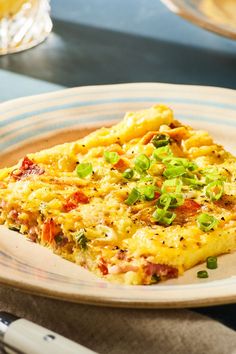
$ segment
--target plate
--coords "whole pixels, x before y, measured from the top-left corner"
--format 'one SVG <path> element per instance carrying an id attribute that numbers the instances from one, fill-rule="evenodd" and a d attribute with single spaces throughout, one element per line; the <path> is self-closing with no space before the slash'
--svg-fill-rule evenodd
<path id="1" fill-rule="evenodd" d="M 188 20 L 199 26 L 223 36 L 228 37 L 232 39 L 236 39 L 236 4 L 235 0 L 161 0 L 170 10 Z"/>
<path id="2" fill-rule="evenodd" d="M 1 166 L 10 165 L 26 154 L 59 143 L 74 140 L 86 134 L 99 126 L 106 126 L 122 118 L 126 111 L 146 108 L 156 103 L 165 103 L 174 109 L 175 114 L 178 119 L 195 127 L 209 130 L 216 140 L 232 152 L 236 153 L 236 92 L 232 90 L 208 87 L 161 84 L 155 83 L 138 83 L 103 86 L 93 86 L 69 89 L 53 93 L 19 99 L 0 104 L 0 158 Z M 236 253 L 219 257 L 219 267 L 215 270 L 209 270 L 210 275 L 208 279 L 199 279 L 195 276 L 198 270 L 204 269 L 204 265 L 200 265 L 188 271 L 178 279 L 166 281 L 160 284 L 149 286 L 127 286 L 112 284 L 97 278 L 86 270 L 53 254 L 49 250 L 28 241 L 24 237 L 1 226 L 0 231 L 0 282 L 35 294 L 57 298 L 75 302 L 124 307 L 159 308 L 188 307 L 220 304 L 236 302 Z"/>

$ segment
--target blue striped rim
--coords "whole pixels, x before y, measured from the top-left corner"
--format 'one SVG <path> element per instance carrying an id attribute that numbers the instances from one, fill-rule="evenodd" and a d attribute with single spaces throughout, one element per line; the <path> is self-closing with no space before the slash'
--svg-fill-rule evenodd
<path id="1" fill-rule="evenodd" d="M 112 119 L 114 120 L 120 118 L 120 114 L 102 114 L 95 117 L 97 118 L 90 119 L 86 118 L 78 120 L 75 119 L 63 121 L 59 123 L 55 122 L 47 125 L 36 130 L 34 129 L 30 131 L 22 133 L 11 139 L 10 139 L 3 143 L 0 142 L 0 150 L 6 149 L 27 139 L 27 138 L 31 138 L 35 136 L 35 134 L 40 135 L 44 134 L 48 132 L 55 131 L 64 128 L 69 128 L 76 125 L 84 125 L 85 121 L 90 124 L 93 123 L 105 121 Z M 206 122 L 210 124 L 225 125 L 233 127 L 236 127 L 236 119 L 235 121 L 215 119 L 213 120 L 207 116 L 186 114 L 181 114 L 181 119 L 191 120 L 196 121 L 202 121 Z M 0 136 L 1 138 L 10 134 L 10 131 Z M 28 126 L 33 126 L 34 124 L 33 122 Z"/>
<path id="2" fill-rule="evenodd" d="M 37 131 L 34 130 L 27 132 L 21 134 L 12 139 L 10 139 L 3 143 L 0 143 L 0 150 L 2 149 L 6 149 L 11 146 L 26 140 L 26 139 L 31 138 L 35 136 L 35 134 L 39 135 L 47 133 L 51 131 L 55 131 L 60 129 L 63 128 L 68 128 L 77 125 L 77 126 L 86 124 L 83 122 L 85 121 L 79 121 L 74 119 L 72 120 L 68 120 L 65 122 L 60 122 L 60 124 L 56 123 L 55 122 L 51 124 L 41 128 L 37 129 Z M 94 120 L 90 120 L 86 122 L 90 124 L 95 123 L 101 121 L 107 121 L 107 119 L 104 119 L 104 115 L 100 116 L 102 117 L 98 117 Z"/>
<path id="3" fill-rule="evenodd" d="M 118 95 L 132 92 L 132 94 L 137 93 L 143 92 L 143 86 L 147 86 L 150 85 L 150 88 L 145 88 L 145 94 L 148 90 L 152 91 L 149 93 L 153 95 L 153 91 L 162 89 L 163 86 L 157 86 L 160 85 L 168 85 L 168 84 L 149 82 L 150 83 L 122 84 L 112 85 L 108 85 L 110 88 L 107 90 L 101 90 L 100 86 L 97 86 L 93 91 L 91 87 L 89 91 L 83 91 L 82 88 L 78 88 L 78 92 L 66 95 L 66 91 L 71 89 L 64 90 L 63 97 L 67 99 L 75 97 L 79 98 L 84 96 L 93 95 L 97 94 L 98 92 L 104 95 L 109 94 L 113 91 L 115 95 L 119 93 Z M 217 107 L 232 109 L 236 109 L 236 104 L 220 103 L 213 101 L 204 101 L 206 105 Z M 51 97 L 47 98 L 43 97 L 43 102 L 34 102 L 34 104 L 48 102 L 59 99 L 63 96 L 60 93 L 63 91 L 59 90 L 57 92 L 59 93 L 58 97 Z M 189 99 L 187 98 L 180 102 L 182 103 L 187 102 L 194 104 L 203 104 L 203 101 L 195 99 Z M 168 94 L 175 93 L 177 92 L 177 87 L 182 86 L 180 85 L 170 84 L 168 90 Z M 230 89 L 211 87 L 207 87 L 213 90 L 219 89 L 223 91 L 228 90 L 236 95 L 236 91 Z M 15 110 L 15 108 L 7 110 L 0 110 L 0 114 L 5 114 Z M 26 106 L 27 107 L 29 106 L 29 102 L 24 102 L 26 103 L 22 103 L 21 108 Z M 195 86 L 187 85 L 182 85 L 183 87 L 187 87 L 191 88 Z M 120 88 L 120 90 L 112 90 L 115 86 Z M 128 89 L 123 88 L 129 86 L 129 85 L 133 85 Z M 198 89 L 201 90 L 202 86 L 199 86 Z M 138 86 L 135 89 L 134 86 Z M 172 89 L 173 86 L 176 89 Z M 141 97 L 144 98 L 145 96 Z M 156 88 L 153 87 L 156 86 Z M 40 95 L 37 96 L 40 97 Z"/>
<path id="4" fill-rule="evenodd" d="M 73 108 L 99 105 L 113 103 L 118 103 L 125 102 L 123 103 L 132 102 L 147 102 L 158 103 L 158 101 L 169 104 L 173 103 L 194 104 L 200 106 L 208 106 L 226 109 L 236 110 L 236 105 L 233 104 L 219 103 L 212 101 L 205 101 L 192 99 L 182 98 L 168 98 L 159 96 L 153 97 L 147 96 L 147 97 L 143 96 L 139 98 L 135 97 L 136 98 L 120 98 L 104 99 L 73 103 L 44 108 L 40 110 L 29 112 L 11 117 L 1 122 L 0 123 L 0 127 L 3 127 L 10 123 L 17 122 L 15 121 L 23 120 L 35 115 L 39 115 L 44 113 L 55 112 L 59 110 L 65 110 L 71 108 Z"/>

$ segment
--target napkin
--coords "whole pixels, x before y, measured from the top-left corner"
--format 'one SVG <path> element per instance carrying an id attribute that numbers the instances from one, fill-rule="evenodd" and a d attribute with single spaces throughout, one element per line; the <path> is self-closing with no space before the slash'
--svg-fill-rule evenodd
<path id="1" fill-rule="evenodd" d="M 0 311 L 7 311 L 53 330 L 101 354 L 152 354 L 157 353 L 172 354 L 236 354 L 236 336 L 234 331 L 214 320 L 189 310 L 182 309 L 162 310 L 154 309 L 150 310 L 98 307 L 90 305 L 78 304 L 27 294 L 15 289 L 0 286 Z"/>

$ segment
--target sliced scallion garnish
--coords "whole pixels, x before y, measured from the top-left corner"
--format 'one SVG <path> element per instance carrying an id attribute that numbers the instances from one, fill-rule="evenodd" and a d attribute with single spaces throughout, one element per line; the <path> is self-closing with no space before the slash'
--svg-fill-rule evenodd
<path id="1" fill-rule="evenodd" d="M 77 175 L 81 178 L 84 178 L 91 174 L 93 170 L 92 165 L 91 163 L 81 163 L 77 166 L 76 171 Z"/>
<path id="2" fill-rule="evenodd" d="M 197 272 L 197 277 L 200 278 L 208 278 L 208 272 L 206 270 L 202 270 Z"/>
<path id="3" fill-rule="evenodd" d="M 123 172 L 122 176 L 127 179 L 132 179 L 134 175 L 134 171 L 131 169 L 127 169 Z"/>
<path id="4" fill-rule="evenodd" d="M 206 259 L 207 268 L 210 269 L 216 269 L 218 265 L 217 264 L 217 257 L 216 257 L 211 256 Z"/>
<path id="5" fill-rule="evenodd" d="M 153 214 L 152 213 L 152 218 L 153 216 L 154 220 L 162 224 L 166 225 L 170 225 L 176 217 L 176 214 L 160 208 L 157 208 Z"/>
<path id="6" fill-rule="evenodd" d="M 198 167 L 195 163 L 185 158 L 176 157 L 172 156 L 174 157 L 169 156 L 171 157 L 167 157 L 161 161 L 168 166 L 183 166 L 187 169 L 191 171 L 196 170 Z"/>
<path id="7" fill-rule="evenodd" d="M 156 187 L 152 185 L 147 185 L 149 186 L 146 186 L 139 188 L 139 191 L 144 198 L 144 199 L 149 201 L 154 199 L 155 197 L 155 192 L 157 189 Z"/>
<path id="8" fill-rule="evenodd" d="M 75 236 L 75 240 L 77 244 L 82 248 L 80 249 L 86 250 L 87 248 L 87 244 L 89 241 L 84 232 L 85 231 L 81 231 Z"/>
<path id="9" fill-rule="evenodd" d="M 226 180 L 226 177 L 220 174 L 216 168 L 214 167 L 208 167 L 210 168 L 205 168 L 200 171 L 205 177 L 206 183 L 207 184 L 209 183 L 217 180 L 224 181 Z"/>
<path id="10" fill-rule="evenodd" d="M 139 200 L 141 196 L 139 191 L 135 188 L 133 188 L 128 197 L 125 201 L 126 204 L 130 206 L 131 205 L 132 205 Z"/>
<path id="11" fill-rule="evenodd" d="M 168 145 L 166 146 L 160 147 L 154 150 L 153 154 L 153 158 L 156 160 L 161 161 L 169 156 L 173 156 L 173 153 L 169 146 Z"/>
<path id="12" fill-rule="evenodd" d="M 115 164 L 120 160 L 120 157 L 118 153 L 116 152 L 105 151 L 104 154 L 105 161 L 114 165 Z"/>
<path id="13" fill-rule="evenodd" d="M 179 193 L 181 192 L 183 184 L 181 180 L 182 179 L 176 178 L 172 178 L 174 179 L 165 180 L 162 185 L 161 192 L 164 193 L 168 192 Z"/>
<path id="14" fill-rule="evenodd" d="M 207 232 L 213 229 L 217 226 L 218 222 L 218 220 L 213 216 L 206 213 L 203 213 L 199 215 L 197 219 L 197 224 L 200 229 L 205 232 Z"/>
<path id="15" fill-rule="evenodd" d="M 167 167 L 165 171 L 163 173 L 164 176 L 169 179 L 170 178 L 175 178 L 183 175 L 186 171 L 185 167 L 183 166 L 174 166 L 170 167 Z"/>
<path id="16" fill-rule="evenodd" d="M 184 199 L 183 194 L 179 193 L 165 193 L 161 195 L 158 200 L 158 205 L 162 207 L 166 210 L 169 208 L 175 208 L 184 204 Z"/>
<path id="17" fill-rule="evenodd" d="M 207 185 L 205 191 L 206 195 L 211 201 L 215 201 L 219 200 L 222 196 L 224 191 L 224 185 L 222 181 L 218 180 L 212 182 Z"/>
<path id="18" fill-rule="evenodd" d="M 157 134 L 151 141 L 152 144 L 157 148 L 165 146 L 169 144 L 170 143 L 170 139 L 167 135 L 163 134 Z"/>
<path id="19" fill-rule="evenodd" d="M 195 189 L 199 189 L 199 188 L 204 186 L 205 184 L 205 183 L 199 180 L 196 175 L 187 173 L 183 175 L 182 178 L 183 183 Z"/>
<path id="20" fill-rule="evenodd" d="M 137 156 L 134 162 L 135 165 L 135 169 L 138 171 L 136 172 L 142 173 L 146 171 L 150 168 L 150 159 L 145 154 L 141 154 Z"/>

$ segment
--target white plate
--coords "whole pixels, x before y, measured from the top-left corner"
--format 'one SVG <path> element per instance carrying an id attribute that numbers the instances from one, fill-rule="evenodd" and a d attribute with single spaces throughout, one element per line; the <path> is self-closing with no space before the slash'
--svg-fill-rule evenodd
<path id="1" fill-rule="evenodd" d="M 209 130 L 217 142 L 221 143 L 229 150 L 236 153 L 236 91 L 218 88 L 150 83 L 134 84 L 83 87 L 65 90 L 53 93 L 25 98 L 7 102 L 0 105 L 0 136 L 1 166 L 10 165 L 25 154 L 49 146 L 66 141 L 74 140 L 98 126 L 110 124 L 111 120 L 121 119 L 126 111 L 149 107 L 156 103 L 164 103 L 172 107 L 177 118 L 198 128 Z M 210 275 L 208 279 L 199 279 L 195 276 L 198 270 L 204 269 L 204 265 L 200 265 L 187 272 L 178 279 L 167 281 L 157 285 L 147 286 L 125 286 L 112 284 L 100 279 L 78 266 L 60 258 L 41 246 L 29 242 L 24 237 L 1 226 L 0 231 L 0 282 L 33 293 L 63 299 L 70 301 L 103 305 L 130 307 L 158 308 L 165 307 L 187 307 L 229 303 L 236 302 L 236 253 L 219 257 L 219 269 L 209 271 Z"/>

